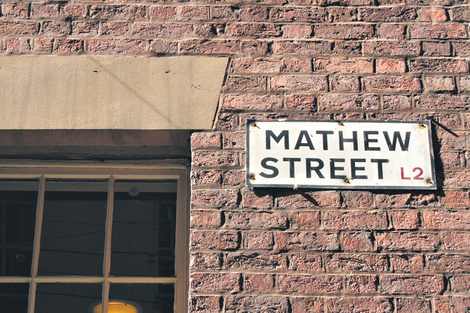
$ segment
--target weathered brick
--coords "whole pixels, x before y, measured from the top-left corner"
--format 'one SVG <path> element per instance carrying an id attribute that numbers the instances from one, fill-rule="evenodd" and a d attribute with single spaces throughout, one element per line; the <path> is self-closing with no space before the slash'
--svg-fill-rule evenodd
<path id="1" fill-rule="evenodd" d="M 212 313 L 216 313 L 220 312 L 221 307 L 220 309 L 221 297 L 219 296 L 198 296 L 194 295 L 190 297 L 189 302 L 189 309 L 191 312 Z"/>
<path id="2" fill-rule="evenodd" d="M 192 230 L 190 234 L 190 247 L 192 251 L 209 249 L 210 250 L 231 250 L 239 248 L 239 236 L 238 232 L 232 231 L 196 231 Z"/>
<path id="3" fill-rule="evenodd" d="M 54 43 L 54 39 L 49 37 L 44 37 L 46 38 L 35 38 L 34 41 L 33 46 L 35 51 L 51 53 L 53 49 Z"/>
<path id="4" fill-rule="evenodd" d="M 316 109 L 316 99 L 314 95 L 306 94 L 291 94 L 293 95 L 288 95 L 286 98 L 286 107 L 290 109 L 302 111 L 315 111 Z"/>
<path id="5" fill-rule="evenodd" d="M 467 6 L 456 6 L 451 8 L 450 11 L 451 16 L 453 21 L 457 21 L 466 22 L 470 21 L 470 8 L 467 4 Z"/>
<path id="6" fill-rule="evenodd" d="M 364 55 L 381 56 L 418 56 L 421 51 L 421 47 L 419 42 L 415 41 L 367 41 L 363 43 Z"/>
<path id="7" fill-rule="evenodd" d="M 177 18 L 177 11 L 175 6 L 151 6 L 149 9 L 149 17 L 153 20 L 159 19 L 168 20 L 176 20 Z"/>
<path id="8" fill-rule="evenodd" d="M 183 20 L 204 20 L 209 18 L 209 7 L 205 6 L 184 6 L 180 8 L 180 18 Z"/>
<path id="9" fill-rule="evenodd" d="M 22 18 L 26 18 L 29 16 L 30 4 L 28 3 L 23 3 L 20 2 L 16 3 L 4 3 L 1 11 L 2 15 L 2 16 L 9 17 Z M 3 20 L 2 23 L 4 22 Z"/>
<path id="10" fill-rule="evenodd" d="M 372 25 L 364 24 L 357 25 L 337 24 L 327 25 L 329 24 L 322 24 L 324 25 L 319 25 L 314 28 L 315 37 L 325 39 L 338 39 L 357 40 L 361 40 L 373 38 L 374 30 Z"/>
<path id="11" fill-rule="evenodd" d="M 88 12 L 88 8 L 86 5 L 66 4 L 64 5 L 60 5 L 59 10 L 59 15 L 62 17 L 68 18 L 72 17 L 77 18 L 84 18 L 87 16 Z"/>
<path id="12" fill-rule="evenodd" d="M 326 41 L 275 41 L 272 45 L 272 50 L 274 54 L 282 55 L 286 54 L 299 55 L 322 55 L 327 54 L 331 52 L 331 44 Z"/>
<path id="13" fill-rule="evenodd" d="M 327 77 L 323 75 L 282 75 L 273 77 L 272 77 L 270 81 L 270 85 L 273 90 L 297 90 L 320 91 L 326 91 L 328 88 Z"/>
<path id="14" fill-rule="evenodd" d="M 405 38 L 405 26 L 401 24 L 395 24 L 383 23 L 376 26 L 376 35 L 378 38 L 385 39 L 401 39 Z"/>
<path id="15" fill-rule="evenodd" d="M 240 95 L 226 95 L 223 100 L 223 108 L 226 110 L 271 110 L 280 109 L 282 106 L 282 97 L 279 95 L 268 95 L 246 94 Z"/>
<path id="16" fill-rule="evenodd" d="M 258 22 L 262 22 L 267 20 L 268 18 L 268 8 L 264 6 L 242 6 L 240 10 L 240 19 L 243 21 Z"/>
<path id="17" fill-rule="evenodd" d="M 470 76 L 465 76 L 467 77 L 459 77 L 457 78 L 458 82 L 458 84 L 460 91 L 465 91 L 469 92 L 470 90 Z"/>
<path id="18" fill-rule="evenodd" d="M 452 231 L 450 232 L 444 232 L 442 235 L 442 241 L 443 249 L 446 250 L 470 250 L 470 232 L 464 232 Z"/>
<path id="19" fill-rule="evenodd" d="M 186 37 L 190 34 L 192 30 L 190 25 L 181 23 L 168 23 L 146 22 L 133 23 L 132 34 L 142 37 Z"/>
<path id="20" fill-rule="evenodd" d="M 450 76 L 426 76 L 424 79 L 424 84 L 425 90 L 432 91 L 430 92 L 448 91 L 452 91 L 456 88 L 455 84 L 454 77 Z"/>
<path id="21" fill-rule="evenodd" d="M 468 108 L 470 105 L 470 95 L 463 95 L 441 94 L 423 94 L 415 96 L 415 103 L 417 108 L 424 109 L 445 109 L 449 110 L 464 109 Z M 459 141 L 453 135 L 453 140 Z"/>
<path id="22" fill-rule="evenodd" d="M 330 76 L 329 78 L 330 86 L 330 90 L 333 92 L 359 92 L 360 90 L 360 82 L 359 77 L 355 76 Z"/>
<path id="23" fill-rule="evenodd" d="M 387 298 L 359 297 L 349 298 L 344 297 L 340 298 L 329 298 L 327 301 L 327 309 L 329 313 L 335 313 L 352 312 L 356 313 L 363 312 L 389 313 L 393 312 L 393 308 L 392 299 Z"/>
<path id="24" fill-rule="evenodd" d="M 386 8 L 365 8 L 359 10 L 362 20 L 370 22 L 409 22 L 415 20 L 417 17 L 416 9 L 407 7 L 390 7 Z"/>
<path id="25" fill-rule="evenodd" d="M 290 267 L 291 269 L 297 271 L 315 272 L 322 271 L 322 262 L 321 257 L 320 255 L 304 254 L 295 254 L 290 257 L 290 263 L 289 261 Z"/>
<path id="26" fill-rule="evenodd" d="M 377 59 L 376 62 L 376 72 L 379 73 L 405 73 L 406 71 L 406 65 L 405 60 L 401 59 L 396 59 L 388 58 L 386 59 Z"/>
<path id="27" fill-rule="evenodd" d="M 403 76 L 391 75 L 387 76 L 383 75 L 377 75 L 375 76 L 370 76 L 363 79 L 365 91 L 374 92 L 388 92 L 411 91 L 420 91 L 422 87 L 419 77 L 409 76 Z"/>
<path id="28" fill-rule="evenodd" d="M 372 193 L 365 191 L 344 191 L 341 193 L 342 197 L 344 206 L 348 208 L 367 208 L 373 205 L 373 198 Z"/>
<path id="29" fill-rule="evenodd" d="M 438 234 L 430 233 L 392 232 L 387 232 L 383 233 L 376 233 L 376 240 L 378 248 L 387 251 L 433 251 L 437 249 L 439 245 L 439 238 Z"/>
<path id="30" fill-rule="evenodd" d="M 410 25 L 408 31 L 412 39 L 451 39 L 468 38 L 466 27 L 464 24 L 456 23 L 439 23 L 435 24 L 416 24 Z"/>
<path id="31" fill-rule="evenodd" d="M 191 205 L 198 207 L 231 207 L 236 205 L 238 201 L 238 191 L 233 189 L 206 189 L 202 190 L 193 190 L 191 197 Z"/>
<path id="32" fill-rule="evenodd" d="M 202 273 L 200 274 L 194 274 L 190 275 L 190 287 L 193 292 L 236 292 L 240 291 L 240 283 L 241 279 L 240 274 L 230 273 Z"/>
<path id="33" fill-rule="evenodd" d="M 466 57 L 470 56 L 470 42 L 465 41 L 463 42 L 455 42 L 453 43 L 454 51 L 455 55 L 458 56 L 462 57 Z"/>
<path id="34" fill-rule="evenodd" d="M 395 210 L 390 212 L 390 217 L 392 224 L 393 228 L 398 229 L 416 229 L 419 227 L 420 223 L 419 212 L 417 211 L 405 210 Z"/>
<path id="35" fill-rule="evenodd" d="M 470 291 L 470 274 L 466 274 L 462 275 L 456 275 L 449 278 L 450 286 L 450 291 L 460 293 L 467 293 L 467 295 Z"/>
<path id="36" fill-rule="evenodd" d="M 192 153 L 192 157 L 193 165 L 197 167 L 210 167 L 231 166 L 239 166 L 238 154 L 237 152 L 229 151 L 209 151 L 197 150 Z"/>
<path id="37" fill-rule="evenodd" d="M 60 53 L 64 53 L 68 52 L 73 53 L 83 52 L 84 50 L 84 42 L 83 40 L 73 39 L 57 39 L 56 41 L 55 39 L 56 47 L 57 51 Z"/>
<path id="38" fill-rule="evenodd" d="M 377 110 L 380 108 L 379 99 L 376 95 L 366 95 L 344 94 L 323 94 L 318 99 L 318 105 L 319 111 L 336 111 L 363 110 L 368 111 Z"/>
<path id="39" fill-rule="evenodd" d="M 245 171 L 235 170 L 228 170 L 223 172 L 223 185 L 226 186 L 239 186 L 245 183 L 245 175 L 246 175 Z"/>
<path id="40" fill-rule="evenodd" d="M 75 36 L 95 36 L 98 34 L 99 28 L 99 23 L 94 21 L 75 21 L 71 23 L 71 34 Z"/>
<path id="41" fill-rule="evenodd" d="M 246 252 L 233 252 L 227 254 L 225 259 L 224 266 L 227 269 L 234 270 L 234 269 L 257 270 L 282 270 L 287 268 L 287 256 L 283 254 L 278 253 L 274 253 Z"/>
<path id="42" fill-rule="evenodd" d="M 324 306 L 323 299 L 319 297 L 291 297 L 290 300 L 292 311 L 292 313 L 303 313 L 307 312 L 312 313 L 323 313 L 324 311 Z"/>
<path id="43" fill-rule="evenodd" d="M 451 44 L 448 42 L 437 42 L 431 41 L 433 42 L 423 42 L 422 47 L 423 45 L 423 55 L 426 56 L 436 56 L 440 57 L 445 56 L 450 56 L 451 54 Z"/>
<path id="44" fill-rule="evenodd" d="M 191 212 L 190 223 L 191 228 L 219 228 L 221 225 L 221 216 L 220 212 L 216 211 L 202 210 L 192 210 Z"/>
<path id="45" fill-rule="evenodd" d="M 283 297 L 275 296 L 234 296 L 232 297 L 228 297 L 226 301 L 226 308 L 225 312 L 229 313 L 248 312 L 270 312 L 289 313 L 289 308 L 287 298 Z"/>
<path id="46" fill-rule="evenodd" d="M 435 313 L 453 313 L 468 312 L 470 309 L 470 297 L 448 296 L 444 296 L 435 298 Z"/>
<path id="47" fill-rule="evenodd" d="M 245 148 L 245 136 L 246 136 L 245 132 L 232 132 L 228 133 L 224 133 L 223 136 L 223 148 L 226 149 L 241 149 Z"/>
<path id="48" fill-rule="evenodd" d="M 144 40 L 126 39 L 89 39 L 87 46 L 87 51 L 93 52 L 113 54 L 138 54 L 144 52 L 146 49 L 147 44 Z"/>
<path id="49" fill-rule="evenodd" d="M 243 274 L 243 287 L 244 291 L 253 292 L 268 292 L 274 290 L 274 275 L 268 274 L 253 274 Z"/>
<path id="50" fill-rule="evenodd" d="M 415 273 L 420 272 L 424 270 L 424 259 L 422 255 L 418 254 L 394 254 L 390 255 L 390 259 L 392 270 L 396 273 Z"/>
<path id="51" fill-rule="evenodd" d="M 264 56 L 268 54 L 269 46 L 268 42 L 267 41 L 255 40 L 242 40 L 240 43 L 240 52 L 246 55 L 259 55 Z"/>
<path id="52" fill-rule="evenodd" d="M 352 271 L 367 272 L 383 272 L 388 270 L 388 260 L 386 256 L 382 254 L 352 253 L 336 253 L 327 255 L 325 261 L 325 267 L 327 272 L 348 272 Z"/>
<path id="53" fill-rule="evenodd" d="M 101 23 L 101 35 L 106 36 L 121 36 L 127 34 L 129 31 L 129 24 L 126 22 L 104 22 L 106 23 Z"/>
<path id="54" fill-rule="evenodd" d="M 34 35 L 38 33 L 39 29 L 39 23 L 30 21 L 16 21 L 0 20 L 0 33 L 3 35 L 14 35 L 18 36 L 25 35 Z"/>
<path id="55" fill-rule="evenodd" d="M 279 274 L 278 277 L 278 285 L 280 291 L 289 292 L 297 292 L 309 294 L 325 294 L 339 292 L 342 288 L 342 280 L 341 276 L 337 275 L 287 275 Z"/>
<path id="56" fill-rule="evenodd" d="M 370 233 L 360 232 L 349 232 L 342 234 L 341 242 L 342 250 L 345 251 L 373 251 L 373 246 L 372 237 Z"/>
<path id="57" fill-rule="evenodd" d="M 387 215 L 385 211 L 325 211 L 322 216 L 323 229 L 334 230 L 367 230 L 371 229 L 372 230 L 387 229 L 388 227 Z"/>
<path id="58" fill-rule="evenodd" d="M 290 229 L 310 230 L 317 229 L 320 225 L 320 213 L 317 211 L 303 211 L 299 212 L 291 212 L 289 215 L 289 221 Z"/>
<path id="59" fill-rule="evenodd" d="M 230 40 L 209 40 L 205 39 L 201 40 L 193 39 L 188 40 L 180 42 L 180 52 L 186 54 L 229 54 L 236 53 L 240 51 L 240 46 L 238 41 Z"/>
<path id="60" fill-rule="evenodd" d="M 382 293 L 389 294 L 434 294 L 442 292 L 444 289 L 444 281 L 442 275 L 416 275 L 402 274 L 398 275 L 394 274 L 385 274 L 380 276 L 380 280 L 382 289 Z"/>
<path id="61" fill-rule="evenodd" d="M 327 21 L 327 11 L 325 8 L 317 7 L 276 7 L 270 10 L 271 20 L 274 22 L 304 22 L 319 23 Z"/>
<path id="62" fill-rule="evenodd" d="M 235 211 L 229 211 L 224 214 L 225 218 L 225 222 L 224 227 L 228 228 L 239 229 L 286 229 L 288 223 L 286 214 L 282 212 L 278 212 L 274 213 L 270 212 L 257 212 Z"/>
<path id="63" fill-rule="evenodd" d="M 319 192 L 306 192 L 299 194 L 297 193 L 278 197 L 277 200 L 278 207 L 283 208 L 295 209 L 304 208 L 327 207 L 339 207 L 341 204 L 340 194 L 335 191 L 321 191 Z"/>
<path id="64" fill-rule="evenodd" d="M 44 18 L 57 17 L 59 14 L 59 4 L 57 3 L 41 3 L 37 4 L 32 2 L 31 7 L 31 17 L 34 18 Z"/>
<path id="65" fill-rule="evenodd" d="M 463 73 L 468 72 L 469 67 L 468 62 L 463 60 L 447 59 L 417 59 L 409 61 L 410 67 L 410 71 L 413 72 L 436 73 Z"/>
<path id="66" fill-rule="evenodd" d="M 428 229 L 462 229 L 470 230 L 470 211 L 464 210 L 466 211 L 434 210 L 425 210 L 422 212 L 423 228 Z"/>
<path id="67" fill-rule="evenodd" d="M 191 149 L 208 148 L 221 148 L 221 134 L 217 132 L 194 132 L 191 136 Z"/>
<path id="68" fill-rule="evenodd" d="M 280 59 L 266 58 L 251 58 L 246 57 L 242 58 L 236 58 L 232 60 L 231 67 L 231 72 L 236 73 L 276 73 L 280 71 L 281 63 Z"/>
<path id="69" fill-rule="evenodd" d="M 313 29 L 311 25 L 299 24 L 288 24 L 283 26 L 282 25 L 282 30 L 283 38 L 291 39 L 294 38 L 299 38 L 306 39 L 311 37 L 312 35 Z"/>
<path id="70" fill-rule="evenodd" d="M 389 96 L 384 96 L 383 99 L 383 110 L 406 110 L 411 108 L 411 100 L 409 96 L 397 95 L 391 95 Z"/>
<path id="71" fill-rule="evenodd" d="M 276 249 L 281 250 L 300 251 L 304 250 L 327 251 L 333 251 L 339 249 L 339 239 L 337 234 L 333 233 L 326 233 L 304 232 L 281 232 L 279 233 L 275 233 L 275 237 Z"/>
<path id="72" fill-rule="evenodd" d="M 230 75 L 227 79 L 223 88 L 222 91 L 227 92 L 236 92 L 240 91 L 249 92 L 259 92 L 267 90 L 267 80 L 265 76 L 254 76 L 234 75 Z"/>
<path id="73" fill-rule="evenodd" d="M 351 56 L 353 55 L 358 56 L 362 56 L 362 42 L 352 41 L 341 41 L 339 42 L 335 42 L 334 47 L 332 51 L 333 54 L 340 55 L 344 55 Z"/>
<path id="74" fill-rule="evenodd" d="M 429 300 L 428 299 L 418 298 L 398 298 L 397 301 L 397 313 L 405 313 L 409 312 L 418 313 L 426 313 L 431 312 L 431 304 Z"/>
<path id="75" fill-rule="evenodd" d="M 211 11 L 212 15 L 212 19 L 219 20 L 225 20 L 230 21 L 237 20 L 239 17 L 240 9 L 234 6 L 213 6 Z"/>
<path id="76" fill-rule="evenodd" d="M 243 241 L 243 248 L 247 249 L 256 250 L 262 249 L 263 250 L 271 250 L 274 246 L 274 237 L 272 232 L 262 231 L 248 231 L 242 233 Z"/>
<path id="77" fill-rule="evenodd" d="M 30 40 L 26 39 L 22 39 L 10 38 L 9 39 L 5 39 L 3 43 L 4 47 L 4 49 L 8 52 L 20 53 L 24 53 L 31 50 L 31 45 Z"/>
<path id="78" fill-rule="evenodd" d="M 314 66 L 316 72 L 353 73 L 373 73 L 373 63 L 371 59 L 354 58 L 336 57 L 332 57 L 330 58 L 318 58 L 314 60 Z"/>
<path id="79" fill-rule="evenodd" d="M 257 23 L 231 23 L 226 26 L 225 31 L 227 36 L 237 37 L 241 37 L 248 38 L 246 37 L 264 38 L 269 38 L 282 36 L 281 27 L 282 26 L 278 25 L 265 23 L 261 24 Z"/>
<path id="80" fill-rule="evenodd" d="M 357 18 L 358 13 L 356 8 L 346 7 L 328 7 L 329 19 L 330 21 L 335 22 L 343 22 L 358 21 L 358 16 Z"/>
<path id="81" fill-rule="evenodd" d="M 143 19 L 146 15 L 147 6 L 143 5 L 98 5 L 92 5 L 90 8 L 90 18 L 109 19 L 137 20 Z"/>
<path id="82" fill-rule="evenodd" d="M 447 19 L 447 14 L 445 9 L 444 8 L 436 7 L 422 7 L 424 8 L 420 8 L 417 12 L 419 17 L 418 20 L 422 21 L 441 22 L 448 20 Z"/>
<path id="83" fill-rule="evenodd" d="M 284 72 L 291 72 L 300 73 L 302 72 L 307 73 L 311 73 L 312 71 L 312 62 L 311 58 L 307 57 L 290 57 L 286 58 L 282 59 L 281 71 Z"/>
<path id="84" fill-rule="evenodd" d="M 206 270 L 211 269 L 213 270 L 217 269 L 221 269 L 222 261 L 222 254 L 218 253 L 194 253 L 190 255 L 190 269 L 201 270 Z"/>
<path id="85" fill-rule="evenodd" d="M 162 40 L 161 39 L 157 40 L 152 40 L 150 41 L 149 50 L 150 51 L 157 54 L 173 54 L 177 53 L 178 49 L 178 43 L 166 40 Z"/>
<path id="86" fill-rule="evenodd" d="M 362 294 L 367 294 L 377 292 L 378 278 L 376 275 L 347 275 L 345 278 L 345 293 Z"/>
<path id="87" fill-rule="evenodd" d="M 467 254 L 431 254 L 426 256 L 426 261 L 427 267 L 430 271 L 444 273 L 468 273 L 470 270 L 470 256 Z"/>
<path id="88" fill-rule="evenodd" d="M 470 175 L 470 172 L 466 171 L 446 171 L 448 172 L 444 172 L 445 185 L 448 187 L 453 188 L 468 188 L 470 187 L 470 183 L 469 179 Z"/>

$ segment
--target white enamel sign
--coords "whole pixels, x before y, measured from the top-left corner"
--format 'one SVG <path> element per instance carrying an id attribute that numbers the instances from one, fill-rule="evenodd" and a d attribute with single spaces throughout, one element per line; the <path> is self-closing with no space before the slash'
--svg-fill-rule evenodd
<path id="1" fill-rule="evenodd" d="M 247 126 L 247 185 L 254 187 L 324 188 L 365 189 L 436 189 L 433 155 L 432 150 L 430 122 L 391 122 L 355 121 L 288 121 L 250 121 Z"/>

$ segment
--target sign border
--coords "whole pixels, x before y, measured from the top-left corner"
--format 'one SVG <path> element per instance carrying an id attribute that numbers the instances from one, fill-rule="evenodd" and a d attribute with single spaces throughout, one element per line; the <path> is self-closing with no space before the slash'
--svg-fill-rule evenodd
<path id="1" fill-rule="evenodd" d="M 246 124 L 246 167 L 246 186 L 253 188 L 279 188 L 302 189 L 327 189 L 334 190 L 338 189 L 359 190 L 437 190 L 437 186 L 435 169 L 434 146 L 433 148 L 431 122 L 429 121 L 398 121 L 388 120 L 384 121 L 368 120 L 309 120 L 288 119 L 284 120 L 248 120 Z M 274 184 L 251 184 L 250 161 L 250 127 L 258 122 L 288 123 L 297 122 L 330 123 L 334 122 L 341 123 L 383 123 L 406 124 L 423 124 L 427 125 L 430 150 L 430 158 L 432 173 L 432 183 L 428 186 L 366 186 L 338 185 L 334 186 L 324 185 L 310 185 Z"/>

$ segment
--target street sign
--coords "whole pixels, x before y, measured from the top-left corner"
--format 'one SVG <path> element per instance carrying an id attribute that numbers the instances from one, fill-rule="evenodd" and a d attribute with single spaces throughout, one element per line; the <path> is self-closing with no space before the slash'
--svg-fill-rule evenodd
<path id="1" fill-rule="evenodd" d="M 247 124 L 247 185 L 254 187 L 271 187 L 341 189 L 436 189 L 436 183 L 431 138 L 431 127 L 428 121 L 415 122 L 369 121 L 310 121 L 284 120 L 282 121 L 252 121 Z"/>

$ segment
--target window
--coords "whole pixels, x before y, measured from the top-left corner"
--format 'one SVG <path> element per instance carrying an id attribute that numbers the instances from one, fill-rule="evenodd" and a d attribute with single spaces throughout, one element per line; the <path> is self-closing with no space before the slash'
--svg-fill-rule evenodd
<path id="1" fill-rule="evenodd" d="M 2 313 L 47 313 L 51 312 L 88 313 L 108 312 L 112 306 L 126 306 L 126 312 L 186 312 L 188 216 L 187 207 L 187 171 L 183 166 L 174 168 L 153 166 L 139 167 L 74 166 L 56 167 L 0 166 L 0 308 Z"/>

